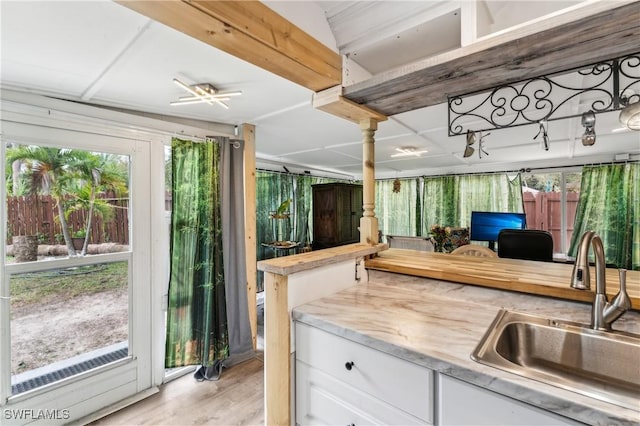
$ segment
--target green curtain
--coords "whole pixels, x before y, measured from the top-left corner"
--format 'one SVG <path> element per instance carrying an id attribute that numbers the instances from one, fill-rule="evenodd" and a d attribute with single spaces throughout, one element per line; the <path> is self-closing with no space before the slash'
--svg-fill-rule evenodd
<path id="1" fill-rule="evenodd" d="M 271 254 L 271 249 L 265 247 L 261 244 L 275 241 L 279 238 L 283 238 L 286 240 L 292 240 L 293 220 L 294 214 L 288 219 L 280 219 L 281 223 L 274 223 L 274 220 L 269 218 L 269 213 L 277 210 L 281 203 L 289 199 L 293 199 L 289 207 L 290 213 L 294 213 L 295 204 L 293 201 L 294 196 L 293 191 L 294 180 L 292 175 L 281 173 L 260 171 L 256 173 L 256 196 L 257 256 L 258 260 L 269 258 Z M 277 225 L 284 229 L 288 227 L 289 235 L 285 235 L 277 236 L 278 232 Z"/>
<path id="2" fill-rule="evenodd" d="M 422 228 L 424 235 L 428 234 L 432 225 L 459 227 L 469 227 L 471 211 L 524 212 L 521 177 L 518 173 L 512 180 L 507 174 L 487 174 L 485 175 L 454 175 L 435 177 L 424 177 L 423 192 L 423 213 Z"/>
<path id="3" fill-rule="evenodd" d="M 288 199 L 293 200 L 289 206 L 290 217 L 287 221 L 287 230 L 286 239 L 298 242 L 303 246 L 312 240 L 312 224 L 311 220 L 312 202 L 312 185 L 336 181 L 336 179 L 266 171 L 258 171 L 256 175 L 256 211 L 257 233 L 257 256 L 258 260 L 269 258 L 271 254 L 271 249 L 263 247 L 262 243 L 274 241 L 278 238 L 277 230 L 269 216 L 269 212 L 275 211 L 282 202 Z"/>
<path id="4" fill-rule="evenodd" d="M 169 295 L 168 304 L 165 366 L 169 368 L 190 365 L 212 366 L 215 362 L 226 358 L 229 353 L 223 263 L 219 186 L 220 178 L 220 149 L 217 143 L 199 143 L 177 139 L 172 139 L 172 184 L 173 205 L 171 221 L 171 250 Z"/>
<path id="5" fill-rule="evenodd" d="M 602 239 L 605 251 L 606 263 L 621 268 L 639 270 L 640 263 L 640 163 L 626 163 L 595 166 L 587 166 L 583 168 L 580 192 L 575 221 L 569 252 L 569 256 L 575 256 L 580 239 L 584 232 L 591 230 L 596 232 Z"/>
<path id="6" fill-rule="evenodd" d="M 383 235 L 392 235 L 415 236 L 420 235 L 421 230 L 421 226 L 418 226 L 418 219 L 420 212 L 420 202 L 417 196 L 418 178 L 404 178 L 406 179 L 388 180 L 379 180 L 375 182 L 375 211 L 379 224 L 379 228 Z"/>
<path id="7" fill-rule="evenodd" d="M 286 239 L 298 242 L 301 247 L 312 241 L 312 223 L 311 219 L 312 203 L 312 185 L 336 181 L 336 179 L 267 171 L 257 171 L 256 176 L 256 196 L 257 260 L 269 259 L 274 256 L 273 249 L 264 246 L 263 243 L 271 242 L 279 238 L 277 225 L 283 227 L 286 231 Z M 287 199 L 293 200 L 289 206 L 290 215 L 289 219 L 279 219 L 284 223 L 275 224 L 269 216 L 269 212 L 277 210 L 278 206 Z M 258 291 L 262 291 L 263 273 L 258 270 L 257 285 Z"/>

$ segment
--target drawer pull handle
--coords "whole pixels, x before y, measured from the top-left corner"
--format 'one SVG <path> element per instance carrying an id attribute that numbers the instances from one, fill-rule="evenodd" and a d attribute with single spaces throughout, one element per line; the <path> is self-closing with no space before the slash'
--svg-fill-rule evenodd
<path id="1" fill-rule="evenodd" d="M 354 362 L 348 362 L 346 363 L 345 364 L 345 368 L 349 371 L 351 371 L 354 365 Z"/>

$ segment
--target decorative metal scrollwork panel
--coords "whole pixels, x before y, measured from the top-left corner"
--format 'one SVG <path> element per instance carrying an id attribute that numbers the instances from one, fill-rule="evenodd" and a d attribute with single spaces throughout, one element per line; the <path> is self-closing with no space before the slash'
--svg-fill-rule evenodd
<path id="1" fill-rule="evenodd" d="M 459 135 L 469 131 L 482 131 L 523 125 L 580 116 L 584 111 L 591 110 L 597 113 L 621 109 L 629 103 L 640 101 L 640 53 L 584 67 L 561 74 L 537 77 L 514 84 L 501 86 L 489 91 L 452 97 L 448 97 L 449 115 L 449 136 Z"/>

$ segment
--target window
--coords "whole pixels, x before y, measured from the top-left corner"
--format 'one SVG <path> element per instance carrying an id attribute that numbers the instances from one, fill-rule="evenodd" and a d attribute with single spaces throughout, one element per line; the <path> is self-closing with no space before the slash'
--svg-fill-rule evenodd
<path id="1" fill-rule="evenodd" d="M 19 116 L 23 121 L 2 122 L 3 132 L 0 151 L 1 172 L 0 201 L 4 206 L 0 222 L 2 246 L 1 253 L 3 279 L 0 285 L 0 328 L 9 332 L 2 332 L 0 347 L 0 404 L 3 410 L 20 410 L 55 409 L 65 413 L 66 422 L 78 419 L 103 406 L 123 399 L 151 386 L 151 324 L 149 307 L 151 300 L 149 173 L 150 143 L 116 135 L 116 130 L 108 131 L 93 126 L 92 132 L 66 129 L 66 123 L 46 117 L 47 126 L 39 125 L 38 109 L 31 116 Z"/>
<path id="2" fill-rule="evenodd" d="M 581 172 L 577 170 L 562 171 L 526 173 L 523 177 L 523 199 L 525 211 L 527 215 L 527 228 L 543 230 L 550 232 L 554 241 L 554 255 L 566 255 L 571 239 L 580 189 Z"/>

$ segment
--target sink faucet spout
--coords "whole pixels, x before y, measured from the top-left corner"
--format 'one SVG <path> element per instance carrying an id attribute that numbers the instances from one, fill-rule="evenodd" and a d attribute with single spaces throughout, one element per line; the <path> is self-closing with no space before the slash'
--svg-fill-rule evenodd
<path id="1" fill-rule="evenodd" d="M 626 290 L 626 271 L 620 269 L 620 290 L 611 303 L 607 301 L 605 276 L 606 272 L 604 249 L 601 238 L 593 231 L 586 231 L 580 241 L 572 273 L 570 286 L 574 288 L 584 290 L 590 290 L 590 278 L 588 254 L 589 248 L 593 247 L 596 272 L 596 289 L 591 312 L 591 328 L 599 330 L 611 330 L 611 324 L 631 308 L 631 303 Z"/>

